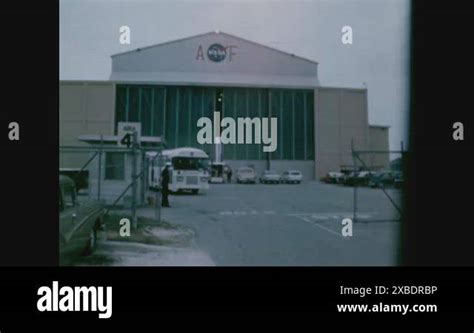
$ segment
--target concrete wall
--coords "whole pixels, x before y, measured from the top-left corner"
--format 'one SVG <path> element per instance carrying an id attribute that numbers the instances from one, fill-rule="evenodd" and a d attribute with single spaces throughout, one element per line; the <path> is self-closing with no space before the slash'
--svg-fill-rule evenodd
<path id="1" fill-rule="evenodd" d="M 377 151 L 387 151 L 389 148 L 389 128 L 381 126 L 369 126 L 369 149 Z M 368 156 L 368 160 L 371 166 L 375 167 L 379 167 L 382 169 L 388 170 L 390 166 L 389 162 L 390 160 L 390 154 L 371 154 Z M 400 156 L 391 156 L 395 158 Z"/>
<path id="2" fill-rule="evenodd" d="M 85 144 L 77 140 L 80 135 L 87 134 L 97 134 L 112 135 L 114 131 L 115 97 L 115 88 L 113 83 L 107 82 L 89 82 L 85 81 L 75 82 L 62 81 L 60 84 L 59 118 L 60 146 L 81 146 Z M 88 160 L 88 154 L 72 153 L 60 153 L 60 168 L 79 168 Z"/>
<path id="3" fill-rule="evenodd" d="M 354 140 L 355 149 L 360 150 L 366 150 L 369 145 L 369 136 L 367 102 L 367 89 L 328 88 L 324 87 L 320 87 L 315 90 L 315 100 L 314 104 L 315 112 L 315 178 L 319 179 L 330 171 L 339 171 L 342 165 L 352 165 L 351 140 Z"/>

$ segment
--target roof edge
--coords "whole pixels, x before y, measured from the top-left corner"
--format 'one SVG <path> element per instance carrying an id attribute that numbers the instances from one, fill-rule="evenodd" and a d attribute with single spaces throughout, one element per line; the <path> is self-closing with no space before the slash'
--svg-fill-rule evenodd
<path id="1" fill-rule="evenodd" d="M 190 39 L 207 35 L 209 35 L 216 32 L 210 31 L 212 32 L 208 32 L 190 36 L 177 39 L 173 40 L 170 40 L 163 42 L 142 47 L 139 47 L 131 50 L 113 54 L 109 57 L 114 57 L 131 53 L 138 51 L 144 50 L 155 47 L 174 43 L 179 42 Z"/>
<path id="2" fill-rule="evenodd" d="M 232 38 L 238 39 L 243 41 L 249 43 L 275 51 L 292 57 L 318 65 L 319 64 L 317 61 L 313 60 L 300 56 L 263 44 L 253 41 L 231 34 L 225 32 L 217 31 L 208 32 L 191 36 L 155 44 L 143 47 L 141 47 L 131 50 L 113 54 L 109 57 L 114 57 L 124 55 L 126 54 L 144 50 L 155 47 L 170 44 L 187 40 L 198 37 L 214 34 L 220 34 L 228 36 Z"/>

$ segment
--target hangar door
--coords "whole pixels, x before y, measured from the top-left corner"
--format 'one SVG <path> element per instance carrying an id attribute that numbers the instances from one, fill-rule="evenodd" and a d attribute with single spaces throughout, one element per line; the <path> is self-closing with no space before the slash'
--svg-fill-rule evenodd
<path id="1" fill-rule="evenodd" d="M 235 119 L 239 117 L 276 117 L 278 121 L 278 141 L 277 150 L 270 155 L 271 160 L 314 160 L 314 95 L 313 90 L 305 89 L 281 89 L 217 87 L 140 85 L 117 85 L 116 98 L 116 121 L 142 122 L 142 136 L 160 136 L 164 138 L 168 147 L 172 148 L 187 146 L 200 148 L 209 153 L 213 152 L 212 145 L 199 145 L 196 138 L 198 130 L 197 122 L 200 117 L 208 117 L 213 120 L 217 92 L 223 92 L 222 117 L 231 117 Z M 224 146 L 224 159 L 229 160 L 263 160 L 267 158 L 261 146 L 256 144 L 237 144 Z"/>

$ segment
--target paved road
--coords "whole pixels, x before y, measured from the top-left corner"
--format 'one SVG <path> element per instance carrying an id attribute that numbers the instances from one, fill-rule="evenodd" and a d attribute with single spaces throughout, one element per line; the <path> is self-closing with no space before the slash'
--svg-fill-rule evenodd
<path id="1" fill-rule="evenodd" d="M 207 193 L 196 195 L 175 195 L 170 197 L 171 208 L 163 209 L 162 217 L 169 222 L 188 226 L 196 232 L 196 246 L 208 254 L 216 265 L 312 265 L 396 265 L 399 222 L 363 222 L 353 223 L 353 237 L 342 237 L 342 218 L 352 216 L 353 188 L 310 182 L 297 185 L 264 185 L 214 184 Z M 359 216 L 361 221 L 396 219 L 398 214 L 381 190 L 365 188 L 358 190 Z M 390 195 L 400 202 L 398 190 L 389 190 Z M 144 213 L 153 214 L 150 209 Z"/>

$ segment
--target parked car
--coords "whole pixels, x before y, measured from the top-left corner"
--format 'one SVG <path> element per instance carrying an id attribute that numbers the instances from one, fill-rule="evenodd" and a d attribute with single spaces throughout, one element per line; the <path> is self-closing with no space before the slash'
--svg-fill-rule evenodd
<path id="1" fill-rule="evenodd" d="M 344 178 L 343 184 L 346 186 L 365 186 L 369 184 L 369 181 L 373 173 L 368 171 L 361 171 L 357 172 L 352 172 Z"/>
<path id="2" fill-rule="evenodd" d="M 321 179 L 324 182 L 334 184 L 338 183 L 342 183 L 345 177 L 344 173 L 340 172 L 327 172 L 329 173 Z"/>
<path id="3" fill-rule="evenodd" d="M 395 173 L 394 182 L 394 187 L 396 188 L 400 188 L 404 185 L 405 181 L 404 177 L 402 172 L 397 172 Z"/>
<path id="4" fill-rule="evenodd" d="M 59 230 L 60 258 L 59 256 L 60 265 L 70 265 L 78 256 L 91 254 L 94 248 L 97 237 L 97 231 L 102 227 L 104 211 L 104 205 L 97 201 L 89 201 L 79 202 L 77 198 L 75 185 L 72 179 L 66 176 L 59 176 Z"/>
<path id="5" fill-rule="evenodd" d="M 284 183 L 293 183 L 297 184 L 301 183 L 303 176 L 301 172 L 297 170 L 288 170 L 284 172 L 281 177 L 281 182 Z"/>
<path id="6" fill-rule="evenodd" d="M 256 182 L 257 176 L 254 169 L 250 167 L 242 167 L 237 170 L 236 177 L 237 183 L 250 183 L 255 184 Z"/>
<path id="7" fill-rule="evenodd" d="M 375 188 L 385 187 L 392 186 L 394 185 L 394 181 L 395 177 L 393 173 L 385 171 L 386 172 L 379 172 L 371 176 L 369 182 L 369 186 Z"/>
<path id="8" fill-rule="evenodd" d="M 280 175 L 275 171 L 271 170 L 266 170 L 264 171 L 263 171 L 261 176 L 260 179 L 260 183 L 266 184 L 269 183 L 273 183 L 277 184 L 280 183 L 280 179 L 281 179 Z"/>

